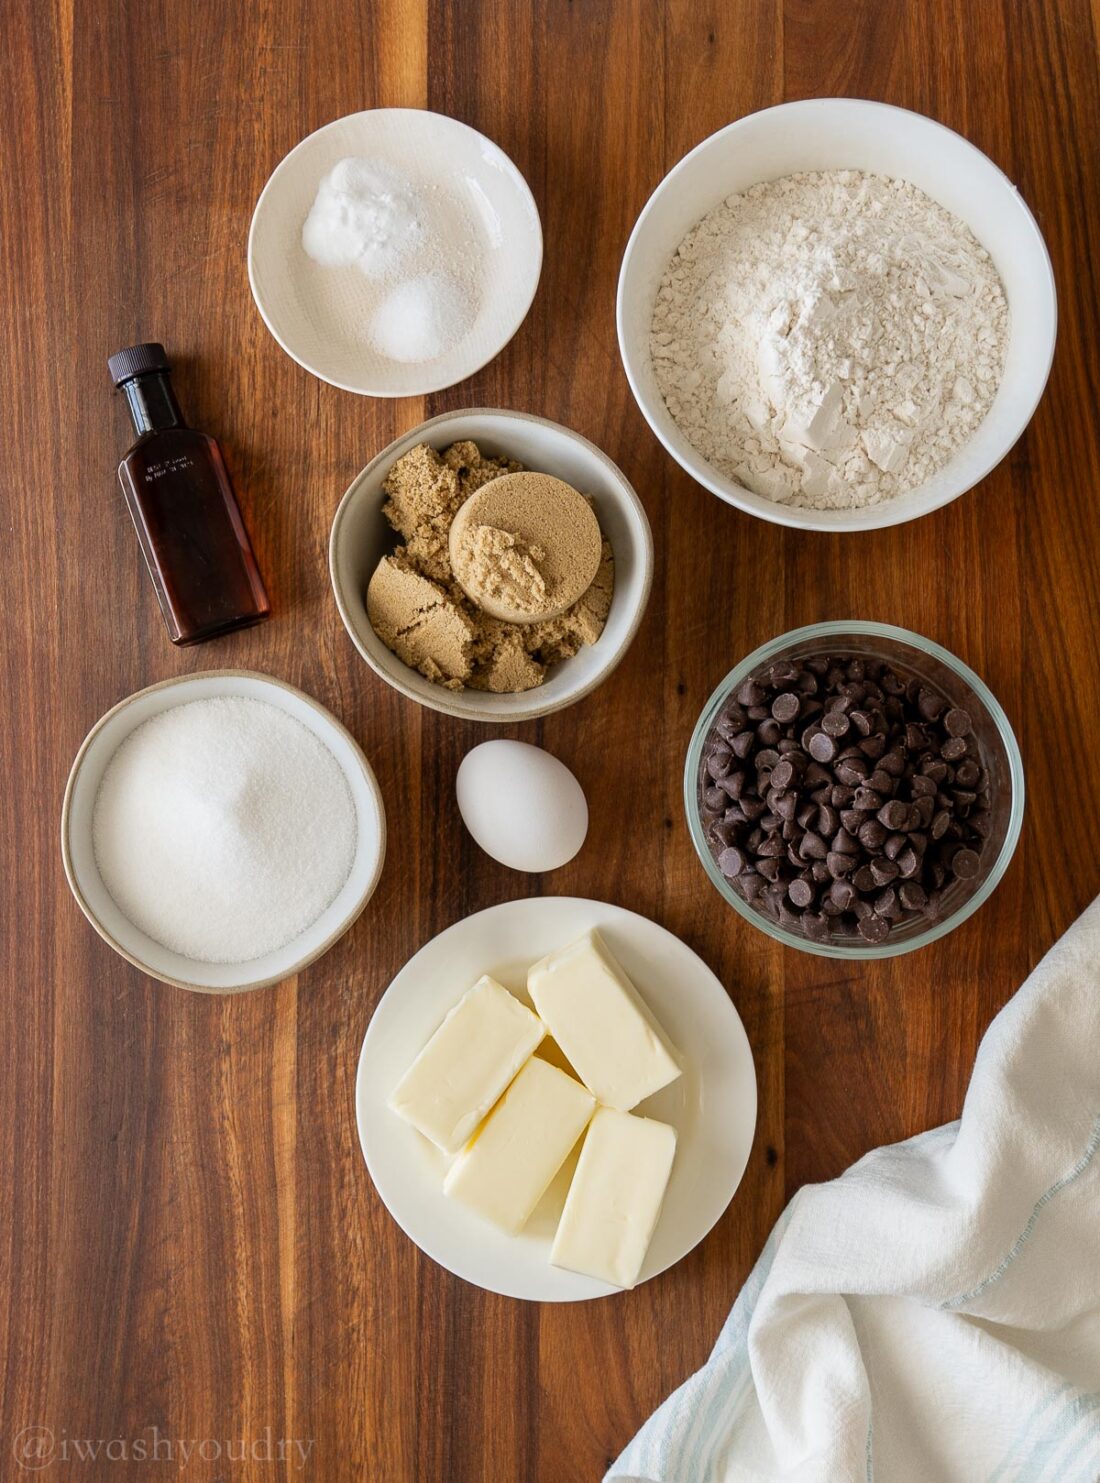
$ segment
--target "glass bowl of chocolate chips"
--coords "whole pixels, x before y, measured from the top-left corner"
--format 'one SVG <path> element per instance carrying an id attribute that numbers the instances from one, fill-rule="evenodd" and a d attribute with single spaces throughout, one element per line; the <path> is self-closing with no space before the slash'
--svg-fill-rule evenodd
<path id="1" fill-rule="evenodd" d="M 742 916 L 789 947 L 843 959 L 886 957 L 917 949 L 953 930 L 989 897 L 1006 870 L 1018 842 L 1024 807 L 1024 776 L 1018 745 L 1004 711 L 980 678 L 955 656 L 921 636 L 893 626 L 849 621 L 818 624 L 792 631 L 755 650 L 726 677 L 706 706 L 691 738 L 685 772 L 685 802 L 693 843 L 715 887 Z"/>

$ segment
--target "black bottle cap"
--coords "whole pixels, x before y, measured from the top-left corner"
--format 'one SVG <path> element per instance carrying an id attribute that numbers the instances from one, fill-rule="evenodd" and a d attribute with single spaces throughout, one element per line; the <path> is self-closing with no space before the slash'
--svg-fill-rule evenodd
<path id="1" fill-rule="evenodd" d="M 127 381 L 137 376 L 158 372 L 168 372 L 171 368 L 162 344 L 151 342 L 125 348 L 108 357 L 108 369 L 116 387 L 120 387 Z"/>

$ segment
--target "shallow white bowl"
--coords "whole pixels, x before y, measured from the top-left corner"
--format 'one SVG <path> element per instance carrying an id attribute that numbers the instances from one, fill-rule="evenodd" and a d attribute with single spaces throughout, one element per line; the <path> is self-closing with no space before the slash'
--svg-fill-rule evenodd
<path id="1" fill-rule="evenodd" d="M 620 662 L 641 623 L 652 581 L 653 547 L 649 523 L 637 495 L 621 470 L 591 442 L 568 428 L 535 416 L 509 411 L 478 409 L 444 414 L 425 422 L 386 447 L 351 483 L 337 511 L 330 536 L 330 575 L 342 622 L 363 658 L 387 683 L 418 703 L 459 718 L 509 724 L 545 715 L 574 703 L 594 690 Z M 439 450 L 466 438 L 474 441 L 484 453 L 515 458 L 529 469 L 555 475 L 592 498 L 601 529 L 614 550 L 615 586 L 608 622 L 598 642 L 552 668 L 542 686 L 520 694 L 496 695 L 474 690 L 451 691 L 429 681 L 398 659 L 379 639 L 370 624 L 365 605 L 367 586 L 380 558 L 395 547 L 396 537 L 382 514 L 384 478 L 395 461 L 420 442 Z"/>
<path id="2" fill-rule="evenodd" d="M 753 1141 L 757 1109 L 757 1088 L 752 1052 L 737 1010 L 717 977 L 687 945 L 658 924 L 617 906 L 581 898 L 538 897 L 507 902 L 469 916 L 432 939 L 401 969 L 375 1010 L 362 1047 L 356 1085 L 356 1112 L 362 1149 L 374 1184 L 397 1223 L 426 1254 L 458 1276 L 493 1292 L 534 1301 L 568 1302 L 612 1295 L 620 1290 L 603 1282 L 549 1265 L 550 1249 L 576 1159 L 568 1159 L 519 1236 L 507 1236 L 443 1193 L 447 1158 L 387 1106 L 388 1095 L 457 999 L 485 972 L 529 1004 L 525 976 L 530 964 L 596 926 L 681 1054 L 683 1075 L 634 1109 L 677 1128 L 677 1151 L 663 1206 L 639 1279 L 646 1282 L 683 1258 L 717 1223 L 739 1187 Z M 548 1041 L 539 1052 L 556 1059 Z"/>
<path id="3" fill-rule="evenodd" d="M 1056 337 L 1056 293 L 1049 255 L 1034 217 L 1008 178 L 967 140 L 925 116 L 880 103 L 843 99 L 818 99 L 782 105 L 747 116 L 710 136 L 680 161 L 654 191 L 636 223 L 626 249 L 619 278 L 617 309 L 618 338 L 625 370 L 638 405 L 658 439 L 691 476 L 727 502 L 771 522 L 815 530 L 866 530 L 905 522 L 943 506 L 977 483 L 1007 454 L 1030 420 L 1047 381 Z M 989 413 L 968 443 L 930 481 L 890 501 L 852 511 L 819 511 L 781 505 L 756 495 L 714 468 L 683 436 L 664 404 L 651 364 L 648 341 L 656 292 L 667 265 L 689 229 L 728 195 L 790 173 L 850 168 L 909 181 L 961 219 L 990 253 L 1004 285 L 1010 309 L 1010 334 L 1002 383 Z"/>
<path id="4" fill-rule="evenodd" d="M 537 206 L 522 174 L 497 145 L 466 125 L 443 115 L 416 109 L 376 109 L 341 117 L 306 137 L 280 162 L 264 187 L 254 211 L 248 241 L 248 276 L 256 305 L 276 341 L 297 362 L 317 377 L 345 390 L 380 397 L 423 395 L 460 382 L 493 358 L 512 338 L 528 311 L 538 283 L 542 260 L 542 232 Z M 378 354 L 355 332 L 356 306 L 366 284 L 356 268 L 327 269 L 309 258 L 301 245 L 301 230 L 322 179 L 342 157 L 364 156 L 410 172 L 422 182 L 460 196 L 470 215 L 479 223 L 486 254 L 481 270 L 482 303 L 471 331 L 445 355 L 430 361 L 403 364 Z"/>
<path id="5" fill-rule="evenodd" d="M 354 738 L 331 713 L 301 691 L 269 676 L 246 671 L 216 670 L 161 682 L 131 695 L 106 713 L 89 732 L 75 758 L 65 792 L 61 825 L 61 844 L 65 873 L 76 900 L 96 931 L 124 958 L 153 978 L 183 988 L 207 992 L 238 992 L 266 986 L 291 977 L 330 948 L 358 917 L 377 885 L 385 858 L 386 830 L 384 806 L 375 775 Z M 279 950 L 242 963 L 207 963 L 172 952 L 139 930 L 123 915 L 104 885 L 95 862 L 92 833 L 93 811 L 103 773 L 120 745 L 135 728 L 155 715 L 181 704 L 218 696 L 256 698 L 279 708 L 306 726 L 333 754 L 347 780 L 357 812 L 358 842 L 350 875 L 334 901 L 310 927 Z"/>

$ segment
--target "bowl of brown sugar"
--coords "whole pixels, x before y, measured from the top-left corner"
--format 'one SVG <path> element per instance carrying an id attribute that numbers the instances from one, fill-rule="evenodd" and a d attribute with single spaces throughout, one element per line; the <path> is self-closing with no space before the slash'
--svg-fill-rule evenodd
<path id="1" fill-rule="evenodd" d="M 622 471 L 591 442 L 571 430 L 539 417 L 508 411 L 477 409 L 445 414 L 423 423 L 388 446 L 352 481 L 336 513 L 330 539 L 330 575 L 341 619 L 360 655 L 388 684 L 424 706 L 468 719 L 505 723 L 535 718 L 568 706 L 593 691 L 619 663 L 639 627 L 651 587 L 653 551 L 649 524 L 639 499 Z"/>

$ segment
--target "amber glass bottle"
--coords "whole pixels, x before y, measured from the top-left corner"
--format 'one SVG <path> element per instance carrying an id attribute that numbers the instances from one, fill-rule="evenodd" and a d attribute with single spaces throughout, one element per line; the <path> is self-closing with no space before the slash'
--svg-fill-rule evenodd
<path id="1" fill-rule="evenodd" d="M 193 644 L 264 620 L 271 610 L 217 441 L 185 424 L 169 380 L 170 366 L 161 344 L 149 343 L 123 349 L 108 359 L 111 377 L 127 398 L 137 440 L 118 466 L 119 478 L 171 640 L 178 645 Z"/>

